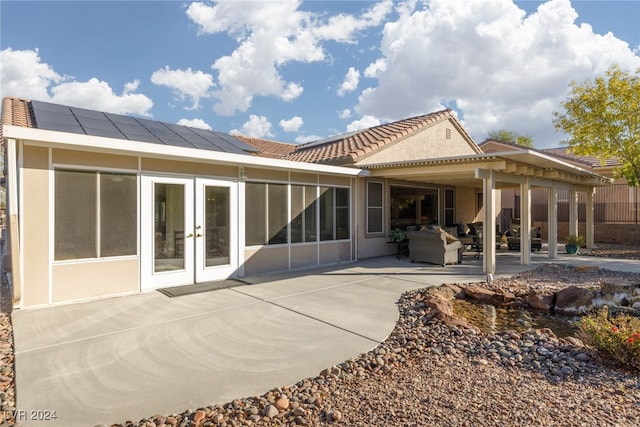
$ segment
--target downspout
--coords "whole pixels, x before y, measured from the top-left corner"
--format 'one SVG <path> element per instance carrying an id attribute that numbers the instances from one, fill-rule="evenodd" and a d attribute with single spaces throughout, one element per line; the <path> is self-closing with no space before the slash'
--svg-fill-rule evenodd
<path id="1" fill-rule="evenodd" d="M 10 283 L 13 294 L 13 302 L 17 304 L 21 299 L 22 282 L 20 266 L 20 243 L 18 213 L 18 191 L 17 168 L 17 142 L 13 139 L 6 139 L 6 152 L 7 176 L 6 187 L 8 219 L 7 223 L 9 234 L 9 250 L 11 279 Z"/>

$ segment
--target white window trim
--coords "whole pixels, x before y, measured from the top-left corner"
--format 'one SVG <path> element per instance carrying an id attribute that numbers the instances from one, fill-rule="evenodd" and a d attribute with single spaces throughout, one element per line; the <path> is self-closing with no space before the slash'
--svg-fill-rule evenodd
<path id="1" fill-rule="evenodd" d="M 140 253 L 139 223 L 140 213 L 140 187 L 139 189 L 140 176 L 139 171 L 135 169 L 121 168 L 97 167 L 91 167 L 58 163 L 50 163 L 50 180 L 49 178 L 50 204 L 50 265 L 78 264 L 84 263 L 116 260 L 137 259 Z M 96 257 L 92 257 L 58 260 L 55 259 L 55 174 L 57 170 L 69 170 L 83 172 L 90 172 L 95 173 L 98 177 L 96 180 L 96 235 Z M 136 254 L 127 255 L 100 256 L 100 231 L 101 227 L 100 218 L 100 173 L 119 173 L 131 175 L 136 177 L 136 241 Z"/>
<path id="2" fill-rule="evenodd" d="M 366 181 L 365 190 L 365 199 L 366 197 L 365 206 L 366 210 L 365 219 L 365 235 L 369 236 L 373 236 L 377 237 L 385 234 L 385 190 L 383 181 Z M 376 206 L 373 208 L 380 208 L 382 212 L 381 213 L 381 227 L 380 231 L 369 232 L 369 210 L 371 207 L 369 204 L 369 184 L 379 184 L 381 193 L 381 203 L 380 207 Z"/>

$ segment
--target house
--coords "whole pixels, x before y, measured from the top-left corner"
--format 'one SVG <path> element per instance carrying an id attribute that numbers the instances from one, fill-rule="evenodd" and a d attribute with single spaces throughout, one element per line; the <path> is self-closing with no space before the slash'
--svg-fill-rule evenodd
<path id="1" fill-rule="evenodd" d="M 22 308 L 34 307 L 148 291 L 160 288 L 347 262 L 394 253 L 395 248 L 387 242 L 390 229 L 411 224 L 453 225 L 460 222 L 484 221 L 485 229 L 494 230 L 500 206 L 499 188 L 519 188 L 522 194 L 529 194 L 532 186 L 543 186 L 556 195 L 558 188 L 591 193 L 594 187 L 610 184 L 610 180 L 581 167 L 532 151 L 483 152 L 448 109 L 298 146 L 230 135 L 150 120 L 25 99 L 5 98 L 2 107 L 2 142 L 5 152 L 9 252 L 15 305 Z M 496 272 L 495 245 L 485 238 L 483 262 L 486 273 Z M 522 233 L 521 263 L 530 264 L 528 233 Z M 523 226 L 529 225 L 530 199 L 522 197 Z M 556 256 L 555 234 L 550 226 L 549 257 Z"/>
<path id="2" fill-rule="evenodd" d="M 612 179 L 612 185 L 596 188 L 594 195 L 594 242 L 634 244 L 640 241 L 640 188 L 629 186 L 627 181 L 623 178 L 614 179 L 613 169 L 620 164 L 616 159 L 608 159 L 603 163 L 593 156 L 576 156 L 568 147 L 537 150 L 539 153 L 550 156 Z M 558 195 L 557 205 L 558 215 L 558 235 L 562 238 L 570 234 L 586 235 L 584 220 L 586 216 L 584 194 L 579 194 L 573 209 L 578 209 L 577 214 L 581 222 L 577 230 L 569 227 L 570 206 L 569 195 L 565 190 L 561 190 Z M 545 236 L 548 228 L 547 214 L 548 210 L 548 197 L 544 189 L 538 188 L 532 192 L 532 222 L 541 227 Z M 504 218 L 519 218 L 518 190 L 501 192 L 502 214 Z M 486 152 L 492 152 L 517 149 L 523 149 L 523 147 L 510 143 L 492 140 L 487 140 L 478 145 Z"/>

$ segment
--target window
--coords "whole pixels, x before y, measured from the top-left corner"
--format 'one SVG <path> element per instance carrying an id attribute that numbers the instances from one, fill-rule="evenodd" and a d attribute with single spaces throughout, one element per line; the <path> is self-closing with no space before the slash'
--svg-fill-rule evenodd
<path id="1" fill-rule="evenodd" d="M 335 236 L 335 240 L 342 240 L 349 239 L 350 222 L 349 213 L 349 189 L 345 188 L 334 188 L 336 204 L 335 213 L 335 225 L 336 223 Z"/>
<path id="2" fill-rule="evenodd" d="M 453 189 L 445 189 L 444 192 L 445 198 L 444 203 L 445 225 L 447 227 L 451 227 L 455 225 L 455 193 Z"/>
<path id="3" fill-rule="evenodd" d="M 299 185 L 291 185 L 291 243 L 313 242 L 317 241 L 316 234 L 317 223 L 316 218 L 316 187 Z"/>
<path id="4" fill-rule="evenodd" d="M 338 240 L 350 238 L 350 194 L 348 188 L 320 187 L 320 198 L 316 196 L 318 190 L 317 186 L 291 185 L 290 207 L 291 223 L 288 225 L 287 206 L 289 201 L 287 195 L 287 184 L 273 184 L 247 183 L 245 191 L 246 197 L 246 221 L 245 225 L 246 245 L 263 245 L 286 244 L 289 228 L 291 235 L 290 243 L 314 242 L 318 241 L 318 226 L 320 230 L 320 240 Z"/>
<path id="5" fill-rule="evenodd" d="M 438 201 L 439 193 L 439 189 L 391 186 L 390 190 L 391 206 L 391 228 L 403 228 L 410 225 L 420 224 L 425 225 L 440 224 L 438 215 L 439 209 Z"/>
<path id="6" fill-rule="evenodd" d="M 367 182 L 367 233 L 383 233 L 383 184 L 378 182 Z"/>
<path id="7" fill-rule="evenodd" d="M 349 188 L 344 188 L 320 187 L 320 241 L 349 239 L 350 233 L 350 227 Z"/>
<path id="8" fill-rule="evenodd" d="M 54 252 L 54 260 L 62 260 L 133 255 L 137 254 L 137 180 L 136 175 L 87 171 L 56 170 L 54 189 L 54 231 L 55 235 Z"/>
<path id="9" fill-rule="evenodd" d="M 247 201 L 246 206 L 246 216 L 245 229 L 246 237 L 245 241 L 247 246 L 256 245 L 265 245 L 282 244 L 287 243 L 287 226 L 288 222 L 287 209 L 287 186 L 283 184 L 273 184 L 247 183 L 245 192 Z"/>

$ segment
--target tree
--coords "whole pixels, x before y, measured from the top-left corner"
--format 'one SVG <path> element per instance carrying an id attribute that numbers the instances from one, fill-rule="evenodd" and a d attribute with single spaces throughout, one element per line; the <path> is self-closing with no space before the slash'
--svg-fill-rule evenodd
<path id="1" fill-rule="evenodd" d="M 563 143 L 567 144 L 573 153 L 577 155 L 593 156 L 599 159 L 603 165 L 607 159 L 616 158 L 620 165 L 614 169 L 615 176 L 626 178 L 630 186 L 637 186 L 640 182 L 640 67 L 634 74 L 620 69 L 618 65 L 612 65 L 603 76 L 596 77 L 593 81 L 587 80 L 580 84 L 571 81 L 568 97 L 561 105 L 565 112 L 554 112 L 553 125 L 558 129 L 570 136 Z"/>
<path id="2" fill-rule="evenodd" d="M 512 143 L 524 146 L 533 148 L 533 141 L 531 136 L 521 135 L 515 132 L 506 130 L 489 131 L 488 137 L 498 141 Z"/>

